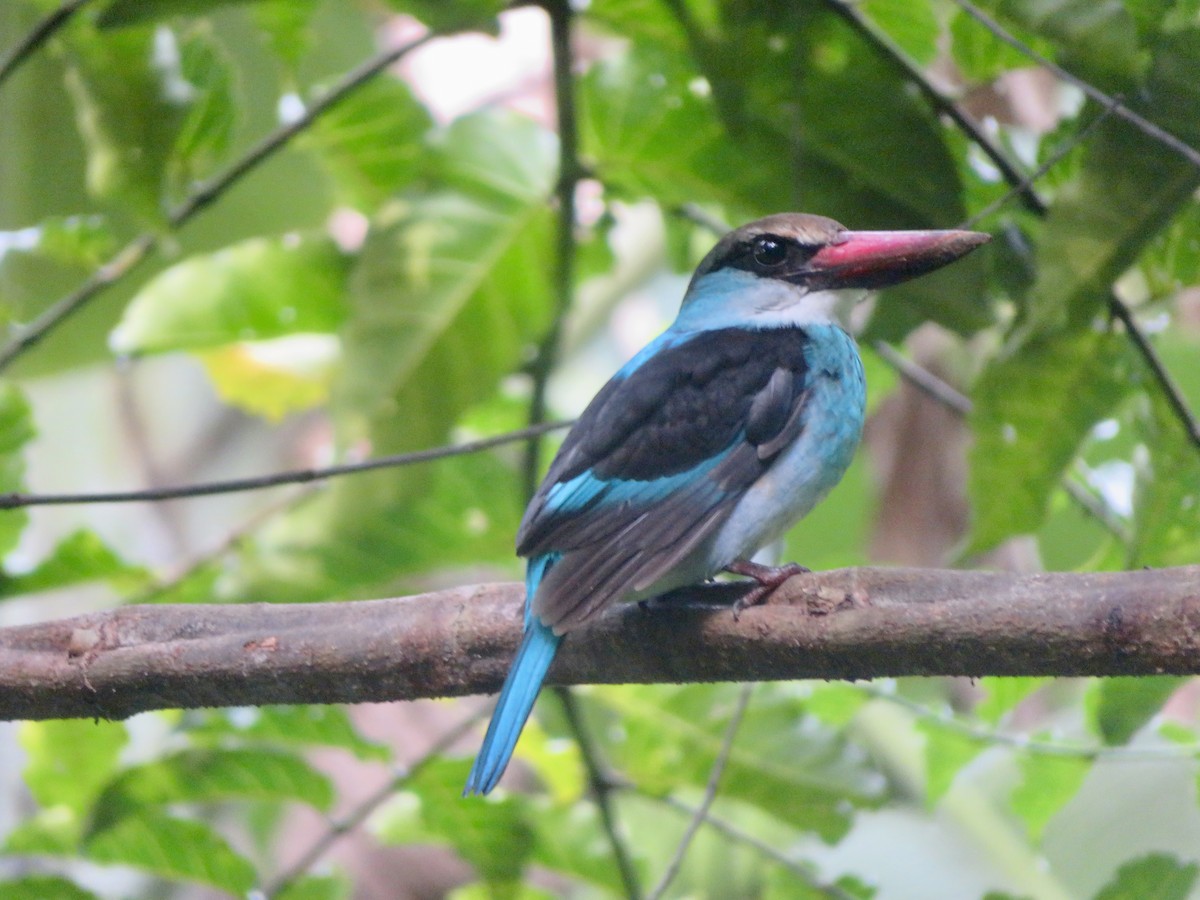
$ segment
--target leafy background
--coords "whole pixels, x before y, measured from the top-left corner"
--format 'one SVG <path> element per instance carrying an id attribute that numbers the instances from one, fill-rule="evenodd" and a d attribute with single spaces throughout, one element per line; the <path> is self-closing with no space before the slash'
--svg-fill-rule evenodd
<path id="1" fill-rule="evenodd" d="M 814 567 L 887 563 L 1093 570 L 1194 563 L 1200 558 L 1200 435 L 1185 408 L 1200 401 L 1200 167 L 1200 9 L 1194 0 L 996 0 L 979 6 L 1021 42 L 1104 95 L 1051 74 L 963 1 L 594 0 L 582 8 L 409 0 L 84 0 L 26 57 L 0 56 L 0 313 L 14 342 L 0 353 L 0 490 L 52 493 L 182 484 L 430 447 L 576 413 L 612 370 L 670 320 L 690 269 L 715 238 L 711 227 L 790 208 L 831 215 L 855 228 L 984 227 L 996 240 L 965 262 L 853 310 L 872 384 L 866 448 L 837 492 L 789 535 L 782 553 Z M 395 896 L 592 896 L 1181 898 L 1200 895 L 1197 688 L 1189 679 L 990 679 L 599 688 L 545 696 L 504 789 L 487 802 L 458 799 L 485 703 L 163 712 L 117 722 L 40 722 L 0 727 L 0 894 L 6 897 Z M 540 455 L 519 446 L 304 487 L 148 505 L 38 507 L 0 515 L 0 622 L 10 624 L 127 602 L 294 602 L 383 596 L 472 580 L 519 577 L 511 540 Z M 888 364 L 895 347 L 967 393 L 940 404 L 908 386 Z M 57 3 L 19 0 L 0 5 L 0 48 L 16 48 Z M 672 863 L 716 766 L 721 779 L 712 807 L 676 872 Z M 574 43 L 554 56 L 548 12 L 573 21 Z M 1175 404 L 1135 337 L 1145 337 L 1183 402 Z M 394 51 L 431 30 L 442 37 L 406 55 Z M 1168 134 L 1118 115 L 1109 97 Z"/>

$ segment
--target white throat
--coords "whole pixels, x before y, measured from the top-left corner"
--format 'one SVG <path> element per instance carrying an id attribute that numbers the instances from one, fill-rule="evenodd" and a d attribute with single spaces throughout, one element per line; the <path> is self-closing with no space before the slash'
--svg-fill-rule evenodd
<path id="1" fill-rule="evenodd" d="M 704 276 L 690 287 L 675 325 L 687 331 L 741 326 L 768 327 L 831 325 L 840 323 L 836 307 L 847 298 L 841 291 L 808 291 L 803 287 L 779 280 L 759 277 L 740 270 L 723 270 Z"/>

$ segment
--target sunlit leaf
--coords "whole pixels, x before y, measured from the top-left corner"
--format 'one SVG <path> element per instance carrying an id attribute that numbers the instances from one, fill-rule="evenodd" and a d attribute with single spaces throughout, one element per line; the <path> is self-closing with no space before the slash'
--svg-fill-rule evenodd
<path id="1" fill-rule="evenodd" d="M 860 7 L 861 11 L 887 34 L 906 53 L 915 61 L 923 65 L 929 65 L 935 59 L 940 29 L 932 5 L 910 2 L 906 0 L 865 0 Z"/>
<path id="2" fill-rule="evenodd" d="M 113 582 L 129 589 L 147 581 L 146 571 L 125 561 L 93 532 L 79 529 L 60 541 L 50 554 L 30 570 L 14 574 L 0 574 L 0 598 L 61 588 L 76 584 L 99 580 Z"/>
<path id="3" fill-rule="evenodd" d="M 1099 679 L 1090 686 L 1085 706 L 1092 728 L 1099 734 L 1106 744 L 1119 745 L 1128 743 L 1139 730 L 1161 711 L 1162 706 L 1187 679 L 1175 676 L 1141 677 L 1126 676 Z"/>
<path id="4" fill-rule="evenodd" d="M 930 807 L 940 801 L 961 770 L 978 756 L 986 747 L 985 742 L 943 724 L 921 720 L 916 725 L 925 738 L 926 802 Z"/>
<path id="5" fill-rule="evenodd" d="M 186 192 L 193 181 L 210 173 L 225 156 L 232 139 L 238 116 L 233 72 L 230 61 L 208 34 L 201 30 L 192 30 L 181 36 L 179 50 L 179 80 L 176 89 L 191 96 L 188 112 L 175 139 L 172 167 L 173 189 L 178 193 Z"/>
<path id="6" fill-rule="evenodd" d="M 312 745 L 343 748 L 363 760 L 386 760 L 391 756 L 387 746 L 369 741 L 358 732 L 345 708 L 331 705 L 292 705 L 206 712 L 202 721 L 190 730 L 193 741 L 210 741 L 223 744 L 232 738 L 248 745 L 271 747 L 301 747 Z"/>
<path id="7" fill-rule="evenodd" d="M 1095 900 L 1185 900 L 1192 896 L 1192 889 L 1200 872 L 1200 866 L 1196 862 L 1184 863 L 1175 857 L 1165 854 L 1151 854 L 1126 863 L 1119 868 L 1114 878 L 1095 895 Z"/>
<path id="8" fill-rule="evenodd" d="M 1129 556 L 1130 566 L 1162 566 L 1191 564 L 1200 558 L 1200 456 L 1194 443 L 1175 413 L 1161 396 L 1154 396 L 1149 405 L 1150 409 L 1140 420 L 1145 451 L 1135 457 L 1137 475 L 1134 499 L 1134 534 Z"/>
<path id="9" fill-rule="evenodd" d="M 1023 333 L 1032 336 L 1066 326 L 1083 327 L 1104 310 L 1114 279 L 1137 260 L 1143 249 L 1190 199 L 1200 180 L 1200 172 L 1176 151 L 1147 136 L 1130 123 L 1111 119 L 1099 126 L 1087 143 L 1085 160 L 1079 177 L 1063 187 L 1050 210 L 1043 236 L 1037 251 L 1038 274 L 1031 296 L 1030 314 Z M 1200 84 L 1192 75 L 1200 61 L 1200 31 L 1160 39 L 1142 96 L 1171 98 L 1169 103 L 1157 103 L 1151 117 L 1178 138 L 1195 143 L 1200 137 Z M 1115 5 L 1105 4 L 1096 9 L 1111 10 Z M 1094 108 L 1084 114 L 1096 115 Z"/>
<path id="10" fill-rule="evenodd" d="M 981 719 L 991 725 L 996 725 L 1003 717 L 1034 692 L 1047 683 L 1049 679 L 1037 677 L 989 677 L 980 679 L 979 686 L 986 692 L 986 697 L 975 708 L 975 714 Z"/>
<path id="11" fill-rule="evenodd" d="M 67 43 L 68 89 L 75 105 L 78 126 L 88 154 L 87 181 L 89 190 L 97 197 L 120 205 L 146 219 L 161 217 L 166 171 L 180 130 L 196 98 L 180 69 L 180 50 L 174 33 L 141 28 L 106 34 L 103 38 L 93 31 L 73 30 Z"/>
<path id="12" fill-rule="evenodd" d="M 182 751 L 123 771 L 108 785 L 97 803 L 97 816 L 92 829 L 103 831 L 124 817 L 145 815 L 148 807 L 159 807 L 181 802 L 213 802 L 232 799 L 275 801 L 300 801 L 321 810 L 327 810 L 333 799 L 333 789 L 328 779 L 295 754 L 255 749 L 196 748 Z"/>
<path id="13" fill-rule="evenodd" d="M 258 238 L 244 241 L 212 254 L 194 256 L 167 269 L 142 287 L 109 339 L 114 352 L 137 354 L 216 347 L 240 341 L 262 340 L 291 334 L 335 332 L 346 315 L 343 293 L 349 261 L 329 238 L 291 236 L 280 238 Z"/>
<path id="14" fill-rule="evenodd" d="M 30 406 L 23 393 L 11 383 L 1 383 L 0 388 L 0 493 L 17 492 L 23 488 L 25 468 L 24 447 L 34 437 L 34 426 Z M 24 509 L 6 510 L 0 517 L 0 554 L 6 553 L 15 546 L 29 517 Z"/>
<path id="15" fill-rule="evenodd" d="M 823 839 L 833 843 L 847 832 L 855 808 L 874 806 L 883 800 L 883 783 L 847 746 L 843 735 L 804 715 L 803 703 L 785 693 L 760 688 L 750 703 L 721 782 L 722 797 L 740 799 L 774 814 L 795 827 L 816 832 Z M 675 688 L 629 686 L 602 691 L 603 705 L 621 737 L 610 745 L 610 753 L 619 770 L 646 790 L 666 791 L 687 783 L 702 788 L 706 783 L 724 736 L 735 693 L 726 687 L 694 686 Z"/>
<path id="16" fill-rule="evenodd" d="M 127 742 L 127 733 L 124 724 L 117 722 L 78 720 L 23 722 L 19 732 L 19 741 L 28 758 L 24 774 L 25 784 L 42 807 L 66 806 L 76 815 L 83 815 L 113 775 L 119 754 Z"/>
<path id="17" fill-rule="evenodd" d="M 1092 427 L 1112 411 L 1125 393 L 1132 389 L 1129 344 L 1116 335 L 1086 332 L 1071 336 L 1061 335 L 1022 347 L 1017 354 L 991 362 L 973 389 L 974 408 L 970 417 L 976 443 L 971 452 L 969 486 L 975 517 L 971 548 L 976 551 L 991 548 L 1009 536 L 1036 530 L 1047 513 L 1050 497 Z"/>
<path id="18" fill-rule="evenodd" d="M 220 398 L 231 405 L 275 423 L 290 414 L 317 407 L 328 399 L 338 356 L 337 340 L 331 335 L 304 334 L 275 339 L 267 342 L 242 343 L 201 351 L 197 354 Z"/>
<path id="19" fill-rule="evenodd" d="M 30 875 L 19 879 L 0 881 L 0 895 L 9 900 L 96 900 L 96 895 L 80 887 L 67 878 L 47 875 Z"/>
<path id="20" fill-rule="evenodd" d="M 424 766 L 404 785 L 401 797 L 382 818 L 379 828 L 380 837 L 393 842 L 434 839 L 453 847 L 486 881 L 501 885 L 518 880 L 533 847 L 534 831 L 528 821 L 529 811 L 519 797 L 463 799 L 460 795 L 470 768 L 470 760 L 441 759 Z"/>
<path id="21" fill-rule="evenodd" d="M 1022 819 L 1032 840 L 1038 841 L 1052 817 L 1076 794 L 1091 769 L 1092 761 L 1082 757 L 1027 753 L 1018 759 L 1022 779 L 1011 795 L 1012 810 Z"/>
<path id="22" fill-rule="evenodd" d="M 429 151 L 424 139 L 431 125 L 430 116 L 402 81 L 380 75 L 320 117 L 305 138 L 305 144 L 313 149 L 331 173 L 343 201 L 371 212 L 384 200 L 412 182 L 429 165 Z"/>
<path id="23" fill-rule="evenodd" d="M 344 330 L 340 387 L 334 397 L 341 441 L 349 446 L 367 440 L 375 454 L 424 449 L 445 443 L 452 427 L 468 409 L 492 397 L 503 377 L 518 369 L 532 344 L 543 335 L 551 316 L 551 214 L 547 202 L 554 181 L 553 138 L 528 120 L 510 115 L 486 114 L 458 121 L 443 138 L 438 170 L 451 188 L 396 205 L 373 229 L 352 277 L 350 317 Z M 340 480 L 328 495 L 272 525 L 247 552 L 240 577 L 229 579 L 230 588 L 263 597 L 326 599 L 387 591 L 416 564 L 425 567 L 511 556 L 511 541 L 520 507 L 514 472 L 491 459 L 439 463 L 435 472 L 411 467 Z"/>
<path id="24" fill-rule="evenodd" d="M 320 0 L 261 0 L 252 6 L 250 12 L 254 21 L 266 34 L 273 50 L 286 65 L 295 69 L 317 36 L 313 27 L 313 18 L 320 5 Z"/>
<path id="25" fill-rule="evenodd" d="M 352 886 L 344 875 L 307 875 L 296 880 L 273 895 L 278 900 L 345 900 L 351 896 Z"/>
<path id="26" fill-rule="evenodd" d="M 207 884 L 232 894 L 243 895 L 255 882 L 255 869 L 245 858 L 235 852 L 211 826 L 203 822 L 170 817 L 145 810 L 136 815 L 125 817 L 112 826 L 94 835 L 83 848 L 88 859 L 107 865 L 128 865 L 169 880 L 186 880 Z"/>

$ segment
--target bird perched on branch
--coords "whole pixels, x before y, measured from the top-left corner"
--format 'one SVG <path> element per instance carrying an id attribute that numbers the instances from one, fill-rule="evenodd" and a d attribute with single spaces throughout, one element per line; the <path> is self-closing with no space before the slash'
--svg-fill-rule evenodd
<path id="1" fill-rule="evenodd" d="M 617 601 L 643 599 L 729 571 L 757 580 L 748 602 L 760 601 L 800 566 L 771 568 L 748 559 L 812 509 L 842 477 L 860 440 L 865 408 L 864 370 L 855 343 L 834 318 L 837 291 L 890 286 L 953 262 L 989 239 L 987 234 L 965 231 L 852 232 L 831 219 L 807 214 L 778 214 L 750 223 L 726 235 L 705 257 L 693 275 L 674 323 L 623 367 L 595 396 L 566 438 L 524 516 L 517 539 L 517 554 L 527 558 L 525 634 L 463 794 L 490 792 L 505 769 L 563 636 Z"/>

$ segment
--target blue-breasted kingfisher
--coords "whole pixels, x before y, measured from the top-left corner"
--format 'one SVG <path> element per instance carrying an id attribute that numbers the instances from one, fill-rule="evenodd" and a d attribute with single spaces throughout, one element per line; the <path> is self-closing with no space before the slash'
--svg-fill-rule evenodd
<path id="1" fill-rule="evenodd" d="M 517 553 L 527 559 L 524 635 L 463 794 L 491 792 L 505 769 L 563 637 L 618 601 L 644 599 L 730 571 L 755 577 L 760 598 L 801 567 L 764 567 L 749 558 L 806 514 L 840 481 L 859 443 L 864 420 L 866 391 L 863 366 L 853 338 L 839 326 L 835 313 L 839 292 L 890 286 L 953 262 L 990 238 L 985 234 L 967 231 L 851 231 L 827 217 L 791 213 L 768 216 L 730 232 L 705 256 L 691 279 L 675 322 L 618 371 L 592 400 L 565 439 L 525 513 L 517 538 Z"/>

